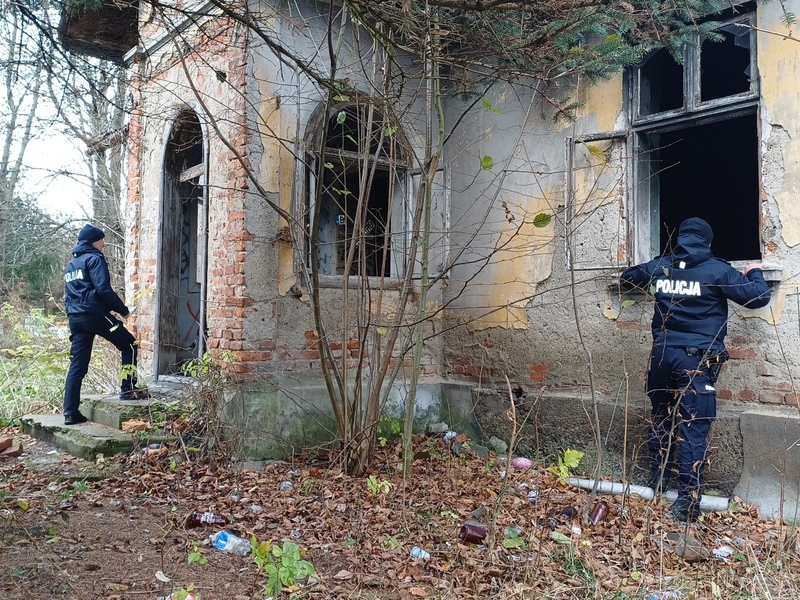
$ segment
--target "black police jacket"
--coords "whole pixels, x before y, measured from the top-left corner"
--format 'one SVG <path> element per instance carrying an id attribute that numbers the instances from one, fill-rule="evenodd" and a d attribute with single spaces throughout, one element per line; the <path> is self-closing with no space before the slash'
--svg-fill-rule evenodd
<path id="1" fill-rule="evenodd" d="M 754 269 L 744 276 L 727 262 L 714 257 L 707 242 L 697 234 L 683 234 L 678 236 L 676 249 L 672 253 L 658 257 L 646 263 L 629 268 L 621 276 L 621 283 L 632 285 L 655 296 L 655 304 L 652 328 L 654 343 L 674 347 L 696 348 L 700 350 L 722 351 L 727 330 L 728 300 L 749 308 L 758 308 L 767 305 L 771 295 L 760 269 Z"/>
<path id="2" fill-rule="evenodd" d="M 111 286 L 110 277 L 107 263 L 103 254 L 87 242 L 79 242 L 72 251 L 73 258 L 64 270 L 65 286 L 65 306 L 67 315 L 87 314 L 104 314 L 114 311 L 125 317 L 130 311 Z"/>

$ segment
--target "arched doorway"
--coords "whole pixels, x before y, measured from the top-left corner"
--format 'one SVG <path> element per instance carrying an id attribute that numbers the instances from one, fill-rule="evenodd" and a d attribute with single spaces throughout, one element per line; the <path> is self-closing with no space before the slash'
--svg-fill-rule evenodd
<path id="1" fill-rule="evenodd" d="M 165 148 L 159 234 L 154 359 L 155 377 L 179 373 L 181 365 L 191 359 L 201 357 L 204 350 L 206 297 L 207 247 L 207 164 L 203 128 L 197 113 L 190 109 L 182 110 L 173 123 Z"/>

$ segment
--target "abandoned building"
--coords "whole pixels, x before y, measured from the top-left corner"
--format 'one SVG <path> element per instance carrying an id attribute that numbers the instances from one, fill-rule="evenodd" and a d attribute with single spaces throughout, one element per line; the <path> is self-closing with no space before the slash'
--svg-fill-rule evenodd
<path id="1" fill-rule="evenodd" d="M 260 429 L 250 449 L 257 457 L 287 449 L 320 432 L 327 399 L 313 306 L 318 301 L 332 341 L 329 360 L 376 361 L 357 336 L 363 318 L 374 320 L 378 334 L 398 309 L 406 275 L 414 285 L 408 322 L 417 314 L 422 280 L 426 281 L 426 326 L 419 363 L 418 415 L 423 420 L 477 421 L 483 434 L 504 437 L 509 383 L 517 392 L 520 411 L 533 410 L 520 449 L 549 456 L 568 447 L 592 448 L 586 406 L 597 400 L 612 477 L 641 478 L 631 467 L 646 450 L 642 443 L 649 403 L 643 392 L 653 303 L 616 285 L 620 270 L 668 249 L 678 224 L 690 215 L 705 218 L 715 230 L 713 253 L 737 265 L 761 261 L 774 298 L 759 311 L 732 307 L 727 343 L 731 357 L 718 384 L 718 420 L 712 430 L 714 463 L 707 477 L 721 489 L 754 500 L 774 482 L 757 479 L 776 464 L 787 474 L 787 502 L 796 502 L 800 468 L 797 376 L 800 372 L 800 294 L 795 274 L 800 270 L 800 113 L 797 108 L 800 43 L 786 32 L 779 3 L 741 4 L 719 17 L 718 40 L 698 35 L 679 61 L 667 50 L 654 51 L 634 67 L 596 85 L 575 81 L 569 91 L 581 101 L 574 121 L 553 121 L 532 87 L 496 84 L 479 104 L 452 93 L 443 94 L 442 120 L 451 131 L 431 183 L 428 262 L 405 260 L 417 240 L 411 233 L 431 120 L 422 67 L 399 56 L 408 78 L 391 105 L 369 101 L 389 80 L 387 59 L 359 27 L 337 23 L 339 75 L 349 91 L 329 100 L 309 72 L 328 73 L 328 3 L 261 4 L 265 37 L 228 18 L 211 2 L 157 14 L 145 4 L 116 18 L 75 17 L 61 27 L 67 47 L 127 64 L 134 102 L 128 130 L 127 297 L 137 306 L 135 326 L 141 341 L 141 370 L 150 381 L 177 376 L 183 363 L 208 351 L 225 356 L 239 379 L 237 406 Z M 402 404 L 414 364 L 402 344 L 395 349 L 396 376 L 389 399 Z M 354 230 L 362 231 L 356 247 L 347 244 Z M 270 39 L 293 52 L 290 59 Z M 308 276 L 316 262 L 318 282 Z M 372 158 L 364 170 L 364 147 Z"/>

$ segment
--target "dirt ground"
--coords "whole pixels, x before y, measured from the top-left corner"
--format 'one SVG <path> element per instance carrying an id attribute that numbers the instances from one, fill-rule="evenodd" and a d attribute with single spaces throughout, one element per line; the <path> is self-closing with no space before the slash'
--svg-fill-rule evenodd
<path id="1" fill-rule="evenodd" d="M 380 452 L 370 479 L 353 479 L 330 467 L 322 457 L 297 456 L 293 462 L 252 463 L 224 469 L 187 461 L 178 449 L 160 448 L 91 463 L 74 458 L 14 430 L 2 431 L 24 442 L 23 457 L 0 461 L 0 599 L 158 599 L 189 588 L 201 600 L 236 600 L 264 598 L 267 579 L 252 559 L 215 549 L 204 541 L 222 526 L 186 527 L 186 518 L 192 510 L 215 512 L 230 520 L 229 528 L 246 537 L 279 544 L 293 540 L 318 573 L 284 588 L 281 598 L 578 598 L 639 599 L 661 590 L 681 589 L 684 598 L 800 598 L 800 548 L 796 530 L 773 521 L 758 520 L 756 511 L 736 504 L 731 512 L 714 514 L 691 526 L 670 519 L 668 507 L 636 498 L 605 497 L 610 506 L 608 517 L 593 527 L 582 521 L 581 510 L 587 505 L 588 493 L 570 488 L 544 468 L 510 471 L 503 480 L 494 461 L 467 454 L 455 456 L 442 440 L 419 438 L 413 478 L 405 482 L 396 472 L 400 453 L 392 443 Z M 458 535 L 466 520 L 476 518 L 489 527 L 488 545 L 460 543 Z M 430 552 L 430 560 L 413 559 L 409 554 L 415 544 Z"/>

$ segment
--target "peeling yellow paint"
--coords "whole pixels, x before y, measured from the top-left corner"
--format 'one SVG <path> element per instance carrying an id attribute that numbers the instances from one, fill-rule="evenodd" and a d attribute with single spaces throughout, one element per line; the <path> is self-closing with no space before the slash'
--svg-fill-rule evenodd
<path id="1" fill-rule="evenodd" d="M 591 128 L 593 132 L 613 131 L 624 106 L 623 97 L 623 75 L 620 73 L 607 80 L 602 80 L 591 86 L 581 86 L 578 97 L 581 105 L 578 111 L 578 119 L 587 119 L 593 121 Z"/>
<path id="2" fill-rule="evenodd" d="M 764 114 L 771 124 L 779 125 L 788 131 L 793 132 L 800 130 L 800 115 L 797 110 L 797 86 L 786 82 L 795 82 L 796 73 L 800 72 L 800 54 L 796 50 L 797 42 L 770 33 L 760 32 L 757 40 L 760 87 L 764 109 Z M 800 140 L 794 135 L 783 148 L 783 161 L 784 171 L 781 188 L 773 195 L 778 206 L 781 225 L 781 234 L 786 244 L 791 247 L 800 244 L 800 205 L 797 201 L 797 189 L 800 189 Z M 759 21 L 759 27 L 765 30 L 780 33 L 786 32 L 785 26 L 778 21 Z M 759 9 L 759 18 L 765 14 L 763 7 Z"/>
<path id="3" fill-rule="evenodd" d="M 552 214 L 552 208 L 547 198 L 522 198 L 516 206 L 506 200 L 509 218 L 514 218 L 502 232 L 498 245 L 501 250 L 495 253 L 488 268 L 490 296 L 485 313 L 469 324 L 470 330 L 480 330 L 492 327 L 511 329 L 527 329 L 529 325 L 526 308 L 536 291 L 537 284 L 550 276 L 555 249 L 554 232 L 555 220 L 545 227 L 536 227 L 533 222 L 536 215 L 543 212 Z"/>

